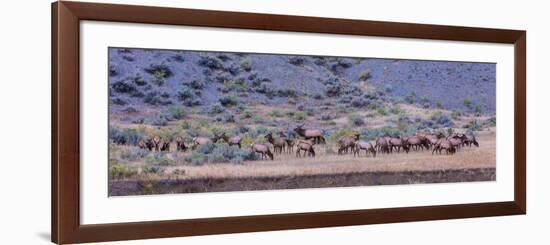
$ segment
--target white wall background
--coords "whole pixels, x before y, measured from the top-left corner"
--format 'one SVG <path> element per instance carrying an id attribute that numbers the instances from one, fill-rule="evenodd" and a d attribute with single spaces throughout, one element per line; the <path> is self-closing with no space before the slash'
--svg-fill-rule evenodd
<path id="1" fill-rule="evenodd" d="M 545 243 L 549 240 L 547 234 L 550 211 L 549 179 L 546 174 L 550 171 L 546 150 L 548 133 L 546 125 L 548 117 L 547 108 L 550 98 L 547 94 L 550 89 L 545 70 L 550 49 L 550 32 L 544 23 L 550 20 L 544 1 L 525 1 L 519 2 L 462 0 L 457 2 L 390 0 L 368 2 L 364 1 L 266 0 L 262 1 L 242 0 L 190 0 L 186 1 L 168 0 L 161 1 L 145 0 L 115 1 L 96 1 L 209 9 L 379 20 L 518 29 L 528 30 L 527 44 L 528 82 L 527 90 L 528 118 L 527 140 L 528 146 L 528 215 L 520 216 L 393 224 L 224 235 L 122 242 L 112 244 L 240 244 L 333 244 L 338 243 L 355 244 L 376 243 L 391 244 L 480 244 Z M 10 1 L 3 4 L 0 22 L 2 33 L 0 58 L 1 66 L 0 85 L 1 130 L 0 151 L 2 157 L 0 161 L 0 190 L 2 197 L 0 212 L 0 244 L 45 244 L 49 243 L 50 214 L 50 0 L 28 0 L 24 1 Z"/>

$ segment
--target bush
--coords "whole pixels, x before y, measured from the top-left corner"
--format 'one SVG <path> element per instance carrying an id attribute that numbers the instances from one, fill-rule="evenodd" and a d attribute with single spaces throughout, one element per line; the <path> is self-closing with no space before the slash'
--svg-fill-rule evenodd
<path id="1" fill-rule="evenodd" d="M 148 174 L 155 174 L 162 175 L 165 171 L 165 169 L 161 167 L 157 166 L 147 166 L 142 169 L 143 173 Z"/>
<path id="2" fill-rule="evenodd" d="M 352 113 L 348 115 L 348 119 L 352 125 L 353 126 L 361 126 L 365 124 L 363 117 L 358 114 L 354 113 Z"/>
<path id="3" fill-rule="evenodd" d="M 161 113 L 151 118 L 147 118 L 145 121 L 145 123 L 156 126 L 165 126 L 167 125 L 169 120 Z"/>
<path id="4" fill-rule="evenodd" d="M 371 74 L 370 69 L 366 68 L 361 74 L 359 80 L 364 81 L 369 80 L 367 79 L 371 78 Z"/>
<path id="5" fill-rule="evenodd" d="M 110 160 L 109 175 L 109 179 L 113 180 L 114 179 L 124 179 L 137 175 L 137 168 L 132 166 L 124 165 L 115 163 L 114 165 Z"/>
<path id="6" fill-rule="evenodd" d="M 177 95 L 178 99 L 183 102 L 184 105 L 189 106 L 194 106 L 201 105 L 202 103 L 199 96 L 198 96 L 196 91 L 192 88 L 187 86 L 183 86 L 178 90 Z"/>
<path id="7" fill-rule="evenodd" d="M 417 97 L 415 92 L 412 92 L 408 94 L 405 97 L 405 101 L 410 104 L 411 104 L 415 103 L 417 98 L 415 97 Z"/>
<path id="8" fill-rule="evenodd" d="M 289 63 L 296 66 L 300 66 L 304 64 L 305 63 L 305 59 L 303 57 L 299 56 L 291 56 L 289 59 Z"/>
<path id="9" fill-rule="evenodd" d="M 250 59 L 246 58 L 244 59 L 242 59 L 240 63 L 240 67 L 244 70 L 248 72 L 251 71 L 252 68 Z"/>
<path id="10" fill-rule="evenodd" d="M 455 120 L 459 118 L 458 117 L 462 115 L 461 111 L 456 109 L 454 109 L 451 113 L 451 118 Z"/>
<path id="11" fill-rule="evenodd" d="M 436 107 L 439 109 L 443 109 L 444 108 L 442 102 L 441 101 L 437 101 L 436 103 Z"/>
<path id="12" fill-rule="evenodd" d="M 450 117 L 440 112 L 431 116 L 432 121 L 437 124 L 443 127 L 449 127 L 453 126 L 453 123 Z"/>
<path id="13" fill-rule="evenodd" d="M 202 55 L 199 60 L 198 63 L 199 65 L 207 68 L 211 70 L 218 70 L 223 69 L 223 66 L 221 62 L 218 58 L 212 57 L 208 55 Z"/>
<path id="14" fill-rule="evenodd" d="M 390 108 L 390 113 L 395 114 L 399 114 L 404 111 L 400 108 L 400 106 L 398 105 L 394 105 L 394 106 Z"/>
<path id="15" fill-rule="evenodd" d="M 464 104 L 467 108 L 471 109 L 472 103 L 471 99 L 469 98 L 465 98 L 463 102 Z"/>
<path id="16" fill-rule="evenodd" d="M 223 97 L 219 99 L 220 104 L 226 107 L 234 106 L 238 104 L 238 100 L 236 96 L 229 95 L 231 96 L 223 96 Z"/>
<path id="17" fill-rule="evenodd" d="M 133 128 L 122 128 L 122 129 L 112 125 L 110 126 L 109 127 L 109 136 L 112 142 L 116 144 L 122 144 L 137 145 L 137 143 L 141 140 L 145 138 L 145 137 L 142 133 L 137 130 Z"/>
<path id="18" fill-rule="evenodd" d="M 217 103 L 215 104 L 211 104 L 208 110 L 208 113 L 212 115 L 216 115 L 225 112 L 225 110 L 222 106 L 222 105 Z"/>
<path id="19" fill-rule="evenodd" d="M 120 105 L 122 106 L 127 105 L 127 101 L 120 98 L 113 98 L 111 101 L 112 103 L 116 105 Z"/>
<path id="20" fill-rule="evenodd" d="M 145 94 L 144 102 L 151 105 L 169 105 L 173 103 L 169 100 L 164 99 L 160 98 L 160 97 L 156 91 L 148 92 L 146 96 Z"/>
<path id="21" fill-rule="evenodd" d="M 471 121 L 463 127 L 465 128 L 469 131 L 473 132 L 478 131 L 481 129 L 481 124 L 480 126 L 477 122 L 477 120 L 473 120 Z"/>
<path id="22" fill-rule="evenodd" d="M 183 118 L 184 118 L 184 111 L 182 108 L 178 107 L 170 107 L 162 113 L 163 117 L 164 117 L 169 121 L 179 120 Z"/>
<path id="23" fill-rule="evenodd" d="M 164 79 L 169 77 L 173 75 L 173 74 L 169 67 L 163 64 L 151 64 L 149 67 L 144 69 L 148 74 L 152 75 L 156 78 Z"/>
<path id="24" fill-rule="evenodd" d="M 170 158 L 165 155 L 167 154 L 161 153 L 154 153 L 146 157 L 146 162 L 150 164 L 167 165 L 173 164 L 175 162 Z"/>
<path id="25" fill-rule="evenodd" d="M 202 165 L 207 161 L 207 157 L 205 154 L 197 152 L 193 152 L 191 156 L 185 158 L 185 161 L 188 162 L 192 163 L 194 165 Z"/>
<path id="26" fill-rule="evenodd" d="M 476 104 L 475 109 L 475 113 L 477 114 L 481 114 L 482 111 L 481 106 L 482 105 Z"/>
<path id="27" fill-rule="evenodd" d="M 297 97 L 297 91 L 293 88 L 280 88 L 278 89 L 277 90 L 277 96 L 282 97 Z"/>
<path id="28" fill-rule="evenodd" d="M 229 146 L 226 144 L 216 144 L 212 153 L 208 155 L 208 162 L 213 163 L 224 163 L 229 162 L 237 164 L 241 163 L 245 160 L 256 160 L 256 157 L 254 153 L 248 149 L 241 149 L 236 146 Z"/>
<path id="29" fill-rule="evenodd" d="M 351 104 L 352 106 L 357 108 L 361 108 L 365 107 L 369 105 L 369 102 L 363 98 L 354 98 L 351 102 Z"/>
<path id="30" fill-rule="evenodd" d="M 294 119 L 298 121 L 302 121 L 306 119 L 307 119 L 307 113 L 303 111 L 299 111 L 294 113 Z"/>
<path id="31" fill-rule="evenodd" d="M 121 159 L 127 160 L 130 161 L 134 161 L 138 159 L 141 159 L 147 156 L 149 152 L 146 150 L 138 148 L 131 148 L 127 149 L 124 149 L 120 151 L 120 155 Z"/>
<path id="32" fill-rule="evenodd" d="M 215 147 L 215 145 L 213 144 L 204 144 L 197 146 L 197 147 L 194 152 L 205 154 L 209 154 L 212 153 Z"/>
<path id="33" fill-rule="evenodd" d="M 184 86 L 186 86 L 195 90 L 199 90 L 203 89 L 205 85 L 204 84 L 203 82 L 197 79 L 190 79 L 192 80 L 183 81 L 182 84 Z"/>
<path id="34" fill-rule="evenodd" d="M 377 109 L 377 113 L 382 116 L 386 116 L 387 114 L 386 110 L 384 109 L 386 108 L 381 107 Z"/>

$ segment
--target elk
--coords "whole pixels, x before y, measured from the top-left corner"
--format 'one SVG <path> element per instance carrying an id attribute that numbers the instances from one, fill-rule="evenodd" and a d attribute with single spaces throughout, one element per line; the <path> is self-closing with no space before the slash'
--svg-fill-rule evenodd
<path id="1" fill-rule="evenodd" d="M 319 144 L 320 143 L 326 143 L 326 141 L 322 134 L 321 130 L 317 129 L 306 129 L 302 126 L 304 126 L 304 124 L 300 124 L 302 125 L 297 126 L 294 130 L 297 134 L 303 137 L 307 140 L 310 139 L 314 139 L 315 143 Z"/>
<path id="2" fill-rule="evenodd" d="M 459 148 L 464 146 L 464 141 L 466 140 L 466 136 L 465 134 L 461 134 L 455 133 L 456 134 L 451 134 L 451 135 L 447 137 L 447 140 L 451 142 L 451 143 L 455 148 Z"/>
<path id="3" fill-rule="evenodd" d="M 281 137 L 274 139 L 272 133 L 270 133 L 264 136 L 264 137 L 267 141 L 273 145 L 274 149 L 274 153 L 277 153 L 282 154 L 282 153 L 285 149 L 285 138 Z"/>
<path id="4" fill-rule="evenodd" d="M 378 151 L 382 153 L 386 153 L 389 154 L 390 152 L 389 145 L 388 141 L 386 137 L 381 137 L 377 139 L 376 138 L 375 147 Z"/>
<path id="5" fill-rule="evenodd" d="M 338 155 L 340 155 L 344 153 L 348 153 L 348 151 L 350 148 L 353 153 L 354 151 L 356 146 L 356 142 L 359 141 L 360 135 L 356 133 L 353 137 L 345 136 L 340 138 L 338 142 L 339 146 L 338 153 Z"/>
<path id="6" fill-rule="evenodd" d="M 212 144 L 213 143 L 213 139 L 208 138 L 204 137 L 194 137 L 192 140 L 193 143 L 192 148 L 193 150 L 196 149 L 197 146 L 202 145 Z M 217 142 L 217 139 L 216 140 Z"/>
<path id="7" fill-rule="evenodd" d="M 152 143 L 151 139 L 146 139 L 148 140 L 140 140 L 138 143 L 139 148 L 144 149 L 149 149 L 147 150 L 152 151 L 153 147 L 153 143 Z"/>
<path id="8" fill-rule="evenodd" d="M 279 132 L 279 136 L 280 138 L 284 138 L 286 144 L 286 148 L 288 152 L 289 153 L 293 153 L 294 149 L 295 141 L 292 139 L 288 139 L 286 135 L 282 132 Z"/>
<path id="9" fill-rule="evenodd" d="M 160 146 L 160 151 L 168 151 L 169 153 L 170 149 L 170 144 L 171 142 L 168 138 L 166 141 L 165 139 L 162 143 L 161 148 Z"/>
<path id="10" fill-rule="evenodd" d="M 299 157 L 301 156 L 300 152 L 303 151 L 304 151 L 304 156 L 305 158 L 307 152 L 307 156 L 310 156 L 315 157 L 315 152 L 313 146 L 315 141 L 314 139 L 310 139 L 308 140 L 299 140 L 297 143 L 297 147 L 296 156 Z"/>
<path id="11" fill-rule="evenodd" d="M 399 154 L 401 147 L 407 154 L 410 148 L 408 146 L 403 139 L 399 138 L 390 138 L 388 142 L 390 152 L 393 152 L 394 147 L 397 151 Z"/>
<path id="12" fill-rule="evenodd" d="M 251 151 L 255 152 L 256 153 L 260 153 L 263 161 L 264 157 L 268 157 L 272 160 L 274 159 L 273 155 L 270 150 L 269 147 L 263 144 L 252 143 L 250 146 Z"/>
<path id="13" fill-rule="evenodd" d="M 176 139 L 176 147 L 177 151 L 186 151 L 187 149 L 187 147 L 184 142 L 182 137 L 181 136 L 177 136 Z"/>
<path id="14" fill-rule="evenodd" d="M 158 152 L 159 150 L 159 148 L 161 140 L 159 136 L 154 136 L 152 140 L 152 143 L 155 150 L 156 151 Z"/>
<path id="15" fill-rule="evenodd" d="M 450 141 L 446 139 L 440 139 L 434 146 L 432 152 L 433 155 L 435 151 L 436 153 L 437 151 L 440 155 L 443 149 L 446 151 L 446 154 L 454 154 L 456 151 L 456 149 Z"/>
<path id="16" fill-rule="evenodd" d="M 423 150 L 424 148 L 428 149 L 429 147 L 428 139 L 426 137 L 420 136 L 414 135 L 416 136 L 412 136 L 405 139 L 405 144 L 407 144 L 410 149 L 418 150 L 419 148 Z"/>
<path id="17" fill-rule="evenodd" d="M 240 148 L 241 148 L 241 143 L 242 139 L 240 136 L 236 136 L 228 137 L 224 131 L 221 136 L 217 136 L 214 138 L 217 138 L 214 142 L 218 141 L 219 139 L 223 139 L 229 146 L 236 145 Z"/>
<path id="18" fill-rule="evenodd" d="M 365 150 L 366 157 L 367 156 L 369 152 L 373 154 L 373 157 L 376 157 L 376 151 L 374 147 L 371 143 L 364 141 L 358 141 L 356 142 L 355 143 L 354 156 L 360 156 L 360 152 L 361 150 Z"/>
<path id="19" fill-rule="evenodd" d="M 466 134 L 466 138 L 464 142 L 465 144 L 471 147 L 472 144 L 476 146 L 477 147 L 479 147 L 479 144 L 476 139 L 474 135 L 472 134 L 468 134 L 467 136 Z"/>

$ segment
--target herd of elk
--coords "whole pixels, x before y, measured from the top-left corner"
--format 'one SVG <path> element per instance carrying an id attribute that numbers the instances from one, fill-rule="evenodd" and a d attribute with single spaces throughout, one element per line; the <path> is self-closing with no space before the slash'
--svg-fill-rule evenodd
<path id="1" fill-rule="evenodd" d="M 453 133 L 445 137 L 444 133 L 430 134 L 419 134 L 406 137 L 394 137 L 386 136 L 377 138 L 372 142 L 360 140 L 360 134 L 356 133 L 351 136 L 344 136 L 338 139 L 337 146 L 337 155 L 352 154 L 359 157 L 364 150 L 366 156 L 371 155 L 375 158 L 377 154 L 390 154 L 394 152 L 400 153 L 402 151 L 407 154 L 412 150 L 416 151 L 423 150 L 431 150 L 431 154 L 454 154 L 459 149 L 465 146 L 471 147 L 473 145 L 479 147 L 479 144 L 474 135 L 461 133 Z M 317 129 L 306 129 L 302 124 L 293 129 L 299 137 L 290 139 L 284 132 L 279 132 L 277 138 L 271 133 L 265 134 L 264 139 L 273 147 L 273 153 L 268 144 L 258 143 L 252 143 L 249 147 L 252 152 L 260 154 L 262 159 L 267 158 L 273 160 L 274 154 L 293 153 L 296 145 L 295 157 L 315 157 L 315 145 L 327 142 L 321 130 Z M 194 150 L 200 145 L 205 145 L 215 143 L 222 140 L 230 146 L 237 146 L 241 148 L 242 137 L 238 136 L 229 137 L 224 133 L 219 135 L 215 133 L 213 138 L 203 137 L 194 137 L 190 148 Z M 157 136 L 138 142 L 138 147 L 152 151 L 170 151 L 171 140 L 167 139 L 162 140 Z M 181 136 L 176 136 L 175 141 L 177 151 L 185 151 L 189 148 L 185 143 Z"/>

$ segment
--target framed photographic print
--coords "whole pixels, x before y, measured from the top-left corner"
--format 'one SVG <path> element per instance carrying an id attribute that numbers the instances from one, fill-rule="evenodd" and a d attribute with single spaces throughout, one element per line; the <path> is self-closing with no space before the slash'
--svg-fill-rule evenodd
<path id="1" fill-rule="evenodd" d="M 52 240 L 58 244 L 324 227 L 522 214 L 526 213 L 525 135 L 526 31 L 309 17 L 61 1 L 52 4 Z"/>

